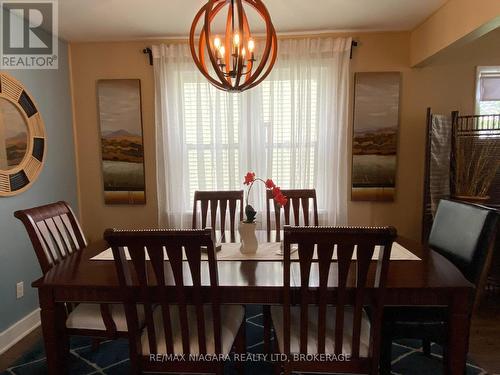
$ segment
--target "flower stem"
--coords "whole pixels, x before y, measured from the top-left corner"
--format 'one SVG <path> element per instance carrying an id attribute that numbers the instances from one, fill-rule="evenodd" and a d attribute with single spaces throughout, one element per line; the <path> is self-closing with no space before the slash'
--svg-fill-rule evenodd
<path id="1" fill-rule="evenodd" d="M 246 206 L 248 206 L 249 202 L 249 199 L 250 193 L 254 183 L 257 181 L 260 181 L 264 183 L 265 185 L 265 181 L 263 179 L 259 178 L 255 178 L 250 185 L 247 192 L 246 202 Z"/>

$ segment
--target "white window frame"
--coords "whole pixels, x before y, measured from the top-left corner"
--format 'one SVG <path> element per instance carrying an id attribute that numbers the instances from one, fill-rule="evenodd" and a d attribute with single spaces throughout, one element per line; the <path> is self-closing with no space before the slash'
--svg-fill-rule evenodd
<path id="1" fill-rule="evenodd" d="M 480 86 L 481 75 L 487 73 L 496 73 L 500 74 L 500 66 L 477 66 L 476 71 L 475 97 L 474 100 L 475 100 L 474 104 L 475 112 L 476 115 L 480 115 L 480 92 L 481 84 Z"/>

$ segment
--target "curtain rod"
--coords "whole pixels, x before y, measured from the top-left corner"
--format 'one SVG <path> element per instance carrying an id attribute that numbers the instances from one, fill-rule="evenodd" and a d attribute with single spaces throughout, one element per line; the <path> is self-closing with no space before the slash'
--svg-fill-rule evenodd
<path id="1" fill-rule="evenodd" d="M 149 47 L 147 47 L 142 50 L 143 54 L 147 54 L 148 55 L 149 65 L 153 66 L 153 60 L 152 49 Z M 353 40 L 351 43 L 350 56 L 350 57 L 352 60 L 353 48 L 358 46 L 358 42 Z"/>

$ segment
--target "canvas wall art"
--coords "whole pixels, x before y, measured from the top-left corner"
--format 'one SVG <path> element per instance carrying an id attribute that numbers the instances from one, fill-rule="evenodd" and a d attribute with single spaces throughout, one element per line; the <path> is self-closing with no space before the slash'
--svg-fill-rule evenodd
<path id="1" fill-rule="evenodd" d="M 111 80 L 99 80 L 97 86 L 98 104 L 101 136 L 102 166 L 104 193 L 104 200 L 106 204 L 146 204 L 145 190 L 144 157 L 142 127 L 141 100 L 141 94 L 140 79 L 113 79 Z"/>
<path id="2" fill-rule="evenodd" d="M 396 189 L 397 145 L 399 121 L 400 88 L 401 76 L 399 72 L 371 72 L 369 73 L 355 73 L 355 88 L 353 126 L 352 165 L 352 181 L 351 200 L 356 201 L 394 201 Z"/>

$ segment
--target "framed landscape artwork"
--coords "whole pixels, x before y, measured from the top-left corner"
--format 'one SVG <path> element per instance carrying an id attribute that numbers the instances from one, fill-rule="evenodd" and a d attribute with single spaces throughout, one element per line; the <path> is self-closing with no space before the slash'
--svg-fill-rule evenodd
<path id="1" fill-rule="evenodd" d="M 396 186 L 397 152 L 397 145 L 399 121 L 400 88 L 401 76 L 399 72 L 387 72 L 373 73 L 356 73 L 355 80 L 354 115 L 352 154 L 352 181 L 351 200 L 356 201 L 394 201 Z"/>
<path id="2" fill-rule="evenodd" d="M 142 125 L 141 102 L 141 88 L 139 79 L 107 79 L 97 81 L 97 90 L 101 137 L 102 165 L 105 204 L 146 204 L 145 189 L 144 160 Z"/>

